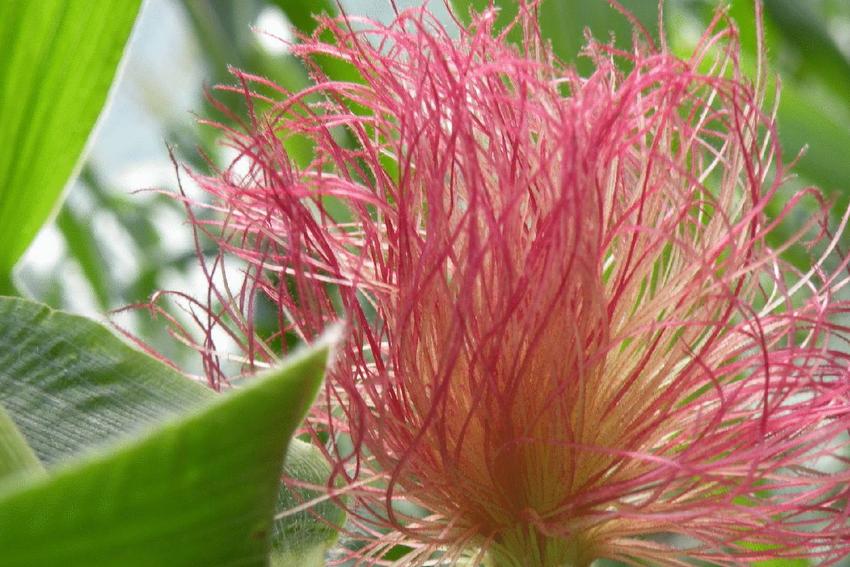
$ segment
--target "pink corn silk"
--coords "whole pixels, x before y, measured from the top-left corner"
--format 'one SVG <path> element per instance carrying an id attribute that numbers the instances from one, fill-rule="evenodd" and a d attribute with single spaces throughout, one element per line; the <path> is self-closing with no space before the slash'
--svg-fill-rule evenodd
<path id="1" fill-rule="evenodd" d="M 465 557 L 506 565 L 588 564 L 595 557 L 683 566 L 686 558 L 737 566 L 784 556 L 814 558 L 829 563 L 848 553 L 846 432 L 850 423 L 846 329 L 834 321 L 848 306 L 836 297 L 846 270 L 834 236 L 825 230 L 828 208 L 814 188 L 797 192 L 770 218 L 765 210 L 787 178 L 764 90 L 742 77 L 736 29 L 718 15 L 687 61 L 647 42 L 626 54 L 592 42 L 586 51 L 596 70 L 585 78 L 557 62 L 540 36 L 533 7 L 524 5 L 515 24 L 524 28 L 524 46 L 510 46 L 492 26 L 494 11 L 479 15 L 454 38 L 424 8 L 402 12 L 389 26 L 365 19 L 323 19 L 316 34 L 291 47 L 312 69 L 316 85 L 295 94 L 248 72 L 234 71 L 249 105 L 241 130 L 219 124 L 240 163 L 211 177 L 193 175 L 224 215 L 195 225 L 220 243 L 223 258 L 234 254 L 250 265 L 241 286 L 212 286 L 207 330 L 221 324 L 253 362 L 274 359 L 264 341 L 253 336 L 256 293 L 274 301 L 282 330 L 309 342 L 333 321 L 345 318 L 348 334 L 304 432 L 345 440 L 325 451 L 335 470 L 329 485 L 351 512 L 347 536 L 363 541 L 335 557 L 375 563 L 395 543 L 412 547 L 402 562 L 419 564 L 439 550 L 446 563 Z M 804 199 L 816 202 L 816 212 L 777 250 L 765 241 Z M 320 71 L 316 55 L 342 60 L 360 72 L 362 84 L 329 81 Z M 310 140 L 315 154 L 307 167 L 296 167 L 284 146 L 290 138 Z M 811 250 L 814 268 L 801 272 L 779 257 L 791 245 Z M 211 383 L 220 379 L 210 332 L 204 345 Z M 426 517 L 408 517 L 393 506 L 402 499 L 427 509 Z M 630 73 L 618 72 L 617 58 L 629 60 Z"/>

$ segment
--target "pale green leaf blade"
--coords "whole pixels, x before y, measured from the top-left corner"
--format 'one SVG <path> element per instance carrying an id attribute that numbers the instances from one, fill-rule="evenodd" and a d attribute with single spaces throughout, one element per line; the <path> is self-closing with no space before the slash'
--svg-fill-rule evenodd
<path id="1" fill-rule="evenodd" d="M 0 297 L 0 399 L 45 463 L 52 465 L 104 445 L 156 422 L 207 403 L 218 395 L 205 386 L 192 381 L 169 367 L 131 348 L 99 324 L 87 318 L 62 312 L 22 299 Z M 345 516 L 341 509 L 326 501 L 315 509 L 284 516 L 275 521 L 274 549 L 290 558 L 321 554 L 335 539 L 336 531 L 313 514 L 318 514 L 333 525 L 343 525 Z M 296 441 L 288 454 L 283 475 L 317 485 L 325 485 L 329 471 L 317 448 Z M 294 495 L 281 486 L 277 510 L 282 511 L 319 495 L 313 491 L 304 490 Z"/>
<path id="2" fill-rule="evenodd" d="M 111 1 L 43 0 L 38 1 L 13 0 L 0 2 L 0 44 L 4 47 L 0 60 L 0 148 L 0 237 L 0 272 L 7 279 L 12 268 L 55 206 L 82 151 L 89 134 L 103 106 L 140 4 L 140 0 Z"/>
<path id="3" fill-rule="evenodd" d="M 0 482 L 15 474 L 37 473 L 43 470 L 41 465 L 31 448 L 27 445 L 26 441 L 4 409 L 0 405 Z"/>
<path id="4" fill-rule="evenodd" d="M 0 297 L 0 400 L 42 462 L 48 465 L 141 428 L 168 415 L 183 412 L 213 397 L 214 393 L 154 359 L 129 347 L 102 326 L 90 319 L 53 310 L 45 306 L 21 299 Z"/>
<path id="5" fill-rule="evenodd" d="M 338 532 L 334 526 L 342 526 L 346 518 L 345 512 L 332 501 L 323 496 L 322 491 L 303 488 L 291 489 L 281 485 L 277 508 L 278 512 L 272 534 L 272 565 L 279 566 L 297 565 L 308 567 L 324 565 L 324 555 L 338 540 Z M 287 452 L 284 470 L 285 476 L 298 479 L 305 483 L 320 486 L 326 485 L 330 470 L 329 464 L 316 446 L 293 439 Z M 286 511 L 318 499 L 322 500 L 311 508 L 291 514 Z"/>
<path id="6" fill-rule="evenodd" d="M 87 460 L 57 470 L 51 478 L 32 481 L 0 496 L 0 553 L 6 566 L 45 565 L 128 566 L 265 565 L 268 558 L 270 525 L 283 457 L 287 442 L 311 404 L 321 383 L 329 350 L 325 345 L 289 358 L 282 367 L 247 383 L 244 387 L 221 396 L 110 451 L 97 453 Z"/>

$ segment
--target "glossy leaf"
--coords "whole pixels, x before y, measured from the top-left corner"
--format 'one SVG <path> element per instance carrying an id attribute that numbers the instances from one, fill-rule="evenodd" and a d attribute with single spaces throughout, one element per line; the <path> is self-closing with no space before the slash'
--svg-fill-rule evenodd
<path id="1" fill-rule="evenodd" d="M 0 100 L 0 215 L 0 273 L 8 274 L 55 206 L 81 154 L 90 132 L 104 104 L 140 4 L 140 0 L 80 2 L 73 0 L 44 0 L 39 2 L 13 1 L 0 3 L 0 40 L 4 53 L 0 61 L 0 84 L 4 90 Z"/>
<path id="2" fill-rule="evenodd" d="M 303 417 L 321 385 L 328 349 L 325 345 L 289 358 L 282 367 L 245 383 L 245 387 L 214 398 L 106 451 L 100 450 L 84 460 L 58 468 L 50 477 L 23 482 L 0 493 L 0 551 L 4 565 L 175 565 L 265 565 L 269 548 L 269 534 L 283 456 L 289 438 Z"/>

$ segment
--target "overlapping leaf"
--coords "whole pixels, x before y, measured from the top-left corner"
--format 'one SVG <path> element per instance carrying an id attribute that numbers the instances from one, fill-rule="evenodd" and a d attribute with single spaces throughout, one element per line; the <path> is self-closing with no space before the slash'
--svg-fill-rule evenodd
<path id="1" fill-rule="evenodd" d="M 0 298 L 0 399 L 40 457 L 58 477 L 26 489 L 34 496 L 10 496 L 9 508 L 0 510 L 0 531 L 27 509 L 47 523 L 26 533 L 14 530 L 15 537 L 31 544 L 43 528 L 68 536 L 43 556 L 28 555 L 19 549 L 18 563 L 49 561 L 58 553 L 74 555 L 76 537 L 87 555 L 100 553 L 81 526 L 96 523 L 101 514 L 111 517 L 119 532 L 103 537 L 104 546 L 125 546 L 139 536 L 154 548 L 187 522 L 204 520 L 199 530 L 208 537 L 224 537 L 211 531 L 236 529 L 232 523 L 266 501 L 270 510 L 277 501 L 287 508 L 317 496 L 307 489 L 294 493 L 279 487 L 280 463 L 273 453 L 276 442 L 281 449 L 303 414 L 321 376 L 322 351 L 303 357 L 280 372 L 292 375 L 281 379 L 299 385 L 279 394 L 277 409 L 260 400 L 250 407 L 241 402 L 238 410 L 210 410 L 223 404 L 228 397 L 214 392 L 124 344 L 98 323 L 20 299 Z M 344 522 L 344 512 L 329 502 L 316 508 L 282 516 L 274 524 L 271 534 L 276 556 L 303 559 L 321 554 L 337 538 L 334 526 Z M 295 440 L 283 473 L 300 479 L 307 484 L 324 484 L 328 471 L 316 449 Z M 103 450 L 147 434 L 165 421 L 173 424 L 153 435 L 161 441 L 144 440 L 109 454 Z M 219 553 L 267 553 L 243 541 Z M 125 531 L 116 515 L 139 516 L 141 524 Z M 56 513 L 54 506 L 87 512 L 68 518 Z M 94 460 L 68 469 L 66 462 L 79 460 L 80 455 L 92 455 Z M 173 422 L 178 419 L 195 423 L 177 431 Z M 259 379 L 247 381 L 246 390 L 270 381 Z M 262 488 L 269 474 L 274 488 L 268 495 Z M 180 545 L 200 545 L 202 539 L 185 538 Z M 0 551 L 15 541 L 0 535 Z M 192 492 L 196 495 L 184 497 L 172 491 Z M 6 438 L 0 422 L 0 446 Z M 170 519 L 157 525 L 156 516 Z M 21 444 L 10 446 L 20 455 Z M 120 504 L 125 495 L 134 502 Z M 251 511 L 252 522 L 262 518 Z"/>
<path id="2" fill-rule="evenodd" d="M 113 449 L 92 454 L 88 459 L 56 469 L 50 476 L 27 480 L 0 492 L 0 546 L 4 565 L 140 565 L 264 565 L 267 561 L 275 494 L 278 490 L 280 469 L 287 441 L 309 407 L 321 383 L 328 351 L 326 346 L 292 357 L 284 367 L 248 383 L 245 387 L 216 398 Z"/>

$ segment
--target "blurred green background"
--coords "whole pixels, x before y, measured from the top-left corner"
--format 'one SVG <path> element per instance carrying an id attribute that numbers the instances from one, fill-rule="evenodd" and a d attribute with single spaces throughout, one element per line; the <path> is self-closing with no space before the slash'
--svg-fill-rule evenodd
<path id="1" fill-rule="evenodd" d="M 203 150 L 219 164 L 227 163 L 233 155 L 216 143 L 216 130 L 198 126 L 195 118 L 212 112 L 203 97 L 204 87 L 232 81 L 227 71 L 229 64 L 268 77 L 293 89 L 309 84 L 305 70 L 272 35 L 292 39 L 294 29 L 311 30 L 311 11 L 336 11 L 335 0 L 149 0 L 144 3 L 108 105 L 100 118 L 79 176 L 66 193 L 66 200 L 53 221 L 46 225 L 14 271 L 18 291 L 56 307 L 97 316 L 111 309 L 146 300 L 159 289 L 179 289 L 202 295 L 205 286 L 184 212 L 174 200 L 149 189 L 174 191 L 177 178 L 167 150 L 173 146 L 177 160 L 203 171 L 206 167 L 198 151 Z M 788 161 L 808 143 L 808 150 L 795 169 L 799 177 L 787 190 L 814 183 L 836 198 L 836 211 L 844 210 L 850 190 L 850 21 L 850 3 L 846 0 L 765 0 L 768 52 L 773 70 L 781 75 L 783 89 L 779 114 L 780 137 Z M 629 23 L 603 0 L 543 0 L 543 30 L 563 59 L 574 61 L 587 25 L 601 39 L 615 33 L 619 44 L 626 46 L 632 41 Z M 684 56 L 698 39 L 719 3 L 713 0 L 665 0 L 664 25 L 670 46 Z M 120 322 L 171 356 L 180 356 L 161 324 L 139 314 L 128 313 Z M 746 61 L 754 63 L 754 0 L 736 0 L 727 7 L 740 26 Z M 393 15 L 389 0 L 341 0 L 345 11 L 389 22 Z M 657 6 L 655 0 L 622 1 L 657 34 Z M 465 15 L 469 6 L 486 7 L 487 0 L 456 0 L 452 3 Z M 429 4 L 441 20 L 450 22 L 444 1 L 434 0 Z M 201 197 L 185 175 L 184 186 L 191 196 Z M 416 0 L 396 1 L 399 8 L 421 4 Z M 503 1 L 503 14 L 508 16 L 516 3 Z M 586 69 L 589 62 L 578 60 L 579 69 Z"/>

